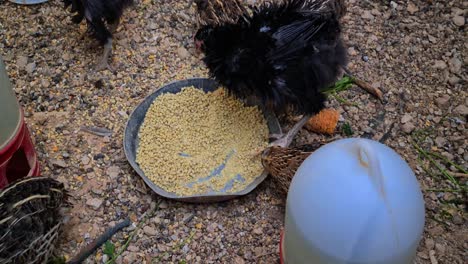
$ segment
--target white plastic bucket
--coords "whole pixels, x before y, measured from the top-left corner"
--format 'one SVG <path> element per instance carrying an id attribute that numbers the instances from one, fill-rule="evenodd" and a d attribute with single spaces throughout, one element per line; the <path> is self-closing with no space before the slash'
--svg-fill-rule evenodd
<path id="1" fill-rule="evenodd" d="M 292 181 L 287 198 L 284 236 L 282 243 L 284 264 L 301 264 L 305 263 L 324 264 L 350 263 L 355 264 L 411 264 L 414 260 L 424 227 L 425 217 L 424 201 L 417 179 L 408 164 L 392 149 L 378 142 L 366 139 L 351 138 L 339 140 L 323 146 L 313 153 L 302 163 Z"/>

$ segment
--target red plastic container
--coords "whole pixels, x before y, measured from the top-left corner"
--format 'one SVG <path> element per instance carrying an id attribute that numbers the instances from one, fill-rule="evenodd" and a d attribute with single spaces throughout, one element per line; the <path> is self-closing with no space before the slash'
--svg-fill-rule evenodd
<path id="1" fill-rule="evenodd" d="M 0 189 L 6 187 L 9 183 L 21 178 L 29 176 L 39 176 L 39 166 L 36 153 L 31 139 L 29 131 L 22 115 L 21 122 L 18 132 L 8 144 L 2 149 L 0 149 Z"/>
<path id="2" fill-rule="evenodd" d="M 22 109 L 17 100 L 6 73 L 5 66 L 0 57 L 0 189 L 2 189 L 10 183 L 18 179 L 29 176 L 39 176 L 39 168 L 36 153 L 27 126 L 24 121 L 24 117 Z"/>

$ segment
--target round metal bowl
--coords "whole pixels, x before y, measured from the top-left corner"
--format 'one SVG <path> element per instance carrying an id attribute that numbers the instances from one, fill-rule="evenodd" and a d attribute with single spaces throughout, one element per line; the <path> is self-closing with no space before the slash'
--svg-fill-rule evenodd
<path id="1" fill-rule="evenodd" d="M 191 196 L 180 196 L 174 193 L 167 191 L 153 183 L 144 173 L 136 161 L 136 154 L 139 144 L 138 136 L 140 127 L 143 122 L 147 112 L 153 101 L 160 95 L 167 93 L 179 93 L 183 87 L 193 86 L 206 92 L 217 90 L 219 86 L 217 82 L 211 79 L 201 78 L 194 78 L 185 80 L 172 82 L 164 86 L 144 99 L 134 110 L 129 119 L 124 133 L 124 151 L 127 159 L 133 168 L 142 178 L 145 182 L 153 191 L 159 195 L 167 198 L 181 201 L 194 203 L 215 202 L 224 201 L 248 194 L 254 189 L 267 177 L 268 173 L 264 170 L 252 183 L 248 185 L 241 191 L 234 193 L 220 192 L 222 193 L 208 192 L 203 194 Z M 263 110 L 264 115 L 268 125 L 270 134 L 277 134 L 281 133 L 281 128 L 278 121 L 273 113 Z M 248 102 L 245 103 L 252 105 Z"/>

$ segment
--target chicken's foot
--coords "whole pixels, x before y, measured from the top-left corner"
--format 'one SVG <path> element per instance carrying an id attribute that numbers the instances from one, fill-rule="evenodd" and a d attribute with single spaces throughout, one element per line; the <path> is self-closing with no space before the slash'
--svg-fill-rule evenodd
<path id="1" fill-rule="evenodd" d="M 269 147 L 274 146 L 279 146 L 284 148 L 289 146 L 292 142 L 294 138 L 300 130 L 306 123 L 311 117 L 311 115 L 304 115 L 288 132 L 286 135 L 284 135 L 278 139 L 273 142 L 269 144 Z"/>
<path id="2" fill-rule="evenodd" d="M 102 58 L 101 58 L 96 67 L 96 71 L 101 71 L 107 69 L 111 71 L 111 72 L 115 72 L 115 70 L 110 66 L 108 61 L 109 61 L 111 53 L 112 53 L 112 40 L 113 39 L 109 38 L 104 46 L 104 50 Z"/>

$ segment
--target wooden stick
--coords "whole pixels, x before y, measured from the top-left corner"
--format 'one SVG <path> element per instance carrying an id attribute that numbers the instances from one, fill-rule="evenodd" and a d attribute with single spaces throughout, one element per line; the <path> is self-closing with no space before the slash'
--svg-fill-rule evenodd
<path id="1" fill-rule="evenodd" d="M 343 68 L 344 72 L 345 70 L 345 75 L 346 75 L 352 79 L 355 84 L 364 90 L 378 98 L 381 101 L 383 101 L 383 94 L 381 90 L 372 86 L 372 85 L 365 81 L 354 76 L 347 68 Z"/>
<path id="2" fill-rule="evenodd" d="M 354 83 L 364 90 L 378 98 L 381 101 L 383 101 L 383 93 L 379 89 L 374 87 L 368 83 L 360 79 L 353 77 Z"/>
<path id="3" fill-rule="evenodd" d="M 467 173 L 453 172 L 448 172 L 451 174 L 455 177 L 466 178 L 468 178 L 468 174 Z"/>

